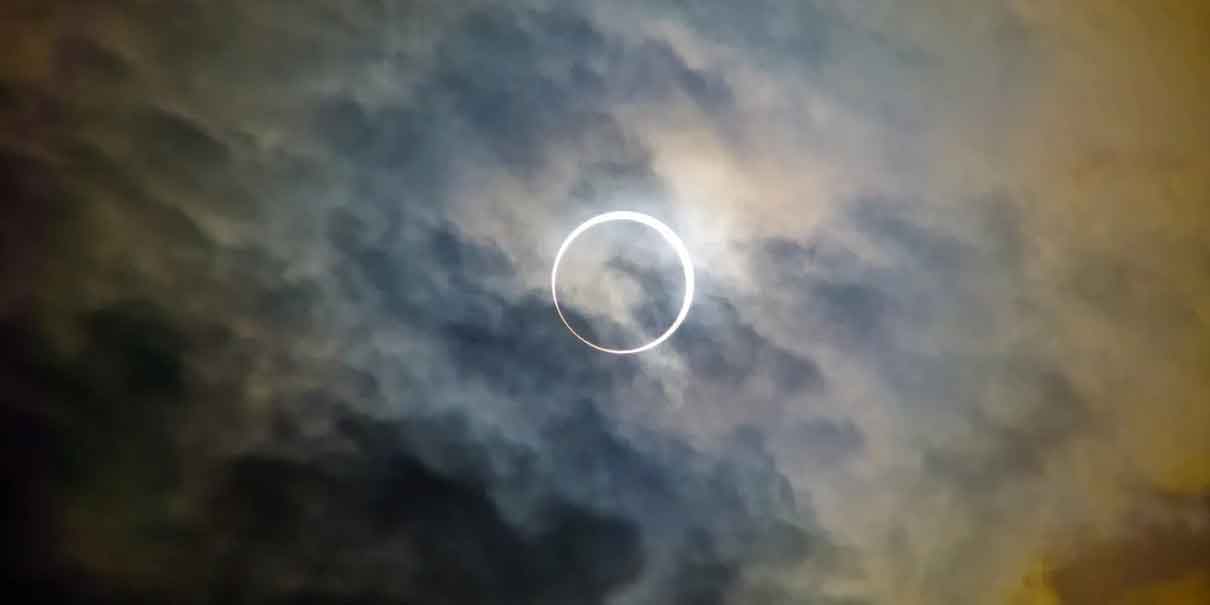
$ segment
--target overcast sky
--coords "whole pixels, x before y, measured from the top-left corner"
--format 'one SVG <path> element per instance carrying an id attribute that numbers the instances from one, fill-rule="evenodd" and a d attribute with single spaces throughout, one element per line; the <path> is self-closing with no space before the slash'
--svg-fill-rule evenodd
<path id="1" fill-rule="evenodd" d="M 8 567 L 26 587 L 71 602 L 708 605 L 1174 604 L 1210 602 L 1210 36 L 1210 8 L 1197 1 L 886 0 L 576 1 L 16 0 L 0 11 L 0 192 L 0 355 Z M 557 319 L 548 285 L 558 243 L 585 218 L 619 208 L 647 212 L 675 229 L 693 256 L 698 286 L 690 316 L 670 340 L 638 356 L 610 356 L 580 344 Z M 592 229 L 569 250 L 560 279 L 568 320 L 609 347 L 638 346 L 674 317 L 684 288 L 675 256 L 653 232 L 617 222 Z"/>

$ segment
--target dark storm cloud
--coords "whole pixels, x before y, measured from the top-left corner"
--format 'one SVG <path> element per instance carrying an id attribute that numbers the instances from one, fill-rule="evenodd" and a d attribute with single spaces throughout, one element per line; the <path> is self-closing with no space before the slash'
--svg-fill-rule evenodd
<path id="1" fill-rule="evenodd" d="M 87 342 L 77 354 L 65 358 L 37 333 L 36 318 L 9 318 L 4 323 L 4 366 L 19 373 L 5 375 L 6 440 L 22 478 L 9 486 L 16 503 L 48 502 L 49 510 L 24 510 L 20 526 L 6 527 L 6 536 L 27 538 L 13 544 L 34 546 L 57 533 L 53 520 L 63 491 L 107 506 L 106 494 L 121 496 L 111 504 L 134 510 L 101 508 L 94 522 L 118 525 L 131 542 L 120 567 L 157 566 L 157 577 L 148 587 L 119 578 L 74 577 L 72 569 L 60 569 L 53 548 L 12 553 L 26 581 L 57 582 L 56 598 L 108 603 L 147 598 L 226 602 L 369 598 L 377 602 L 524 603 L 600 602 L 605 594 L 632 579 L 642 562 L 635 524 L 548 497 L 536 531 L 525 536 L 498 515 L 480 476 L 449 477 L 430 468 L 408 451 L 407 441 L 447 434 L 453 441 L 465 435 L 455 424 L 419 419 L 399 425 L 348 416 L 340 431 L 357 446 L 354 454 L 301 460 L 246 453 L 227 463 L 200 519 L 171 515 L 166 501 L 179 487 L 170 435 L 175 430 L 174 409 L 195 397 L 186 388 L 183 336 L 165 322 L 163 311 L 143 302 L 108 307 L 79 319 Z M 86 537 L 64 536 L 69 550 Z M 160 591 L 190 589 L 192 597 Z M 300 572 L 307 579 L 301 584 L 289 578 Z M 131 488 L 115 488 L 112 484 L 132 481 Z"/>
<path id="2" fill-rule="evenodd" d="M 5 473 L 14 502 L 37 507 L 4 516 L 19 525 L 4 528 L 7 535 L 17 539 L 7 545 L 14 550 L 13 569 L 19 582 L 65 581 L 70 594 L 74 570 L 62 560 L 61 548 L 75 549 L 86 537 L 63 534 L 62 517 L 66 506 L 78 501 L 93 503 L 95 513 L 125 534 L 129 543 L 149 548 L 172 526 L 168 500 L 178 480 L 171 437 L 186 391 L 184 361 L 187 345 L 161 308 L 149 303 L 132 301 L 103 307 L 75 319 L 83 340 L 75 353 L 62 352 L 44 333 L 47 317 L 43 310 L 10 311 L 3 319 L 3 398 L 5 443 L 14 449 L 6 453 Z M 87 582 L 108 583 L 110 578 L 80 578 Z"/>
<path id="3" fill-rule="evenodd" d="M 29 292 L 39 279 L 47 263 L 46 250 L 51 247 L 68 211 L 63 188 L 50 180 L 51 171 L 42 161 L 24 154 L 0 149 L 0 185 L 6 193 L 13 210 L 0 225 L 0 251 L 0 278 L 6 298 L 16 292 Z"/>
<path id="4" fill-rule="evenodd" d="M 756 452 L 748 462 L 719 462 L 652 435 L 642 451 L 620 436 L 594 403 L 569 401 L 547 419 L 535 450 L 492 435 L 466 416 L 415 417 L 400 421 L 375 421 L 349 413 L 347 405 L 334 400 L 337 429 L 309 442 L 283 417 L 271 452 L 241 454 L 223 463 L 221 478 L 192 516 L 170 514 L 167 501 L 180 487 L 172 441 L 181 405 L 197 405 L 185 370 L 186 341 L 153 305 L 139 303 L 109 307 L 80 319 L 87 342 L 75 356 L 58 362 L 50 344 L 9 321 L 18 361 L 31 351 L 46 350 L 48 361 L 22 375 L 45 378 L 36 383 L 6 385 L 6 392 L 29 396 L 8 409 L 19 414 L 9 426 L 27 433 L 13 442 L 27 444 L 43 462 L 20 488 L 29 491 L 21 501 L 35 502 L 61 489 L 40 483 L 49 479 L 86 498 L 114 492 L 107 482 L 140 478 L 134 492 L 122 492 L 121 506 L 138 506 L 139 515 L 111 517 L 136 537 L 122 565 L 137 568 L 153 563 L 148 557 L 177 561 L 180 569 L 163 569 L 149 586 L 128 579 L 99 577 L 96 588 L 61 577 L 61 571 L 39 570 L 83 598 L 101 598 L 93 590 L 136 596 L 166 596 L 167 585 L 190 586 L 199 599 L 250 600 L 371 598 L 389 603 L 418 601 L 530 603 L 594 602 L 634 581 L 649 556 L 661 559 L 662 573 L 685 579 L 674 589 L 686 598 L 720 601 L 737 583 L 740 570 L 760 561 L 793 561 L 809 556 L 803 545 L 825 539 L 767 517 L 790 514 L 794 502 L 769 459 Z M 495 502 L 512 494 L 526 497 L 528 521 L 524 529 L 505 519 Z M 642 544 L 647 531 L 676 543 L 694 533 L 715 546 L 671 551 L 660 541 Z M 692 575 L 703 566 L 728 570 L 707 582 Z M 523 386 L 524 397 L 548 397 L 540 386 Z M 560 489 L 561 477 L 575 477 L 579 490 Z M 145 432 L 135 441 L 124 433 L 134 428 Z M 801 546 L 777 547 L 791 536 Z M 364 396 L 378 396 L 372 380 Z M 674 454 L 659 457 L 649 448 Z"/>
<path id="5" fill-rule="evenodd" d="M 216 523 L 241 545 L 222 561 L 227 585 L 246 593 L 242 596 L 279 598 L 284 589 L 276 582 L 292 573 L 305 573 L 309 580 L 290 598 L 327 598 L 374 597 L 392 602 L 511 603 L 559 603 L 571 599 L 594 603 L 634 578 L 643 564 L 638 529 L 633 523 L 552 498 L 542 502 L 539 525 L 524 533 L 505 520 L 493 502 L 480 468 L 464 468 L 462 477 L 439 473 L 406 450 L 408 441 L 452 434 L 450 447 L 466 447 L 456 439 L 461 432 L 447 421 L 415 419 L 398 426 L 347 417 L 342 429 L 359 446 L 355 455 L 303 462 L 252 455 L 233 462 L 216 494 Z M 511 479 L 524 482 L 534 478 L 521 476 Z"/>

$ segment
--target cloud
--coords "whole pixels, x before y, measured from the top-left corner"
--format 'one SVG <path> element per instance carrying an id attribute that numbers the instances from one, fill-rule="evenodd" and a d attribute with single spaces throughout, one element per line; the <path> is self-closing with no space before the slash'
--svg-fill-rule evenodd
<path id="1" fill-rule="evenodd" d="M 1087 580 L 1105 572 L 1126 579 L 1116 590 L 1183 580 L 1203 557 L 1196 505 L 1178 516 L 1159 494 L 1202 494 L 1203 468 L 1206 259 L 1201 103 L 1199 12 L 1184 7 L 1140 13 L 1002 2 L 834 5 L 772 0 L 741 7 L 725 3 L 341 3 L 207 3 L 20 6 L 0 29 L 15 49 L 0 59 L 0 185 L 14 203 L 0 226 L 6 458 L 17 498 L 4 531 L 37 554 L 15 560 L 31 589 L 81 599 L 221 600 L 264 602 L 773 603 L 997 603 L 1038 560 L 1057 561 L 1047 583 L 1068 600 L 1108 598 Z M 558 322 L 547 293 L 551 255 L 569 228 L 591 214 L 622 206 L 659 215 L 683 237 L 697 262 L 699 294 L 681 331 L 647 356 L 607 357 L 580 345 Z M 680 275 L 632 248 L 603 246 L 597 284 L 620 300 L 569 299 L 568 317 L 597 339 L 628 341 L 661 329 L 676 313 Z"/>
<path id="2" fill-rule="evenodd" d="M 277 598 L 284 593 L 294 598 L 374 598 L 397 602 L 426 601 L 528 603 L 562 602 L 571 597 L 593 603 L 631 580 L 642 567 L 638 528 L 632 523 L 559 500 L 544 501 L 540 527 L 524 533 L 504 520 L 485 485 L 472 477 L 444 475 L 399 447 L 409 431 L 445 431 L 440 422 L 413 422 L 403 427 L 363 425 L 365 421 L 349 418 L 344 425 L 359 432 L 359 454 L 301 463 L 252 455 L 231 462 L 225 481 L 216 489 L 215 524 L 234 535 L 235 544 L 220 561 L 223 577 L 218 581 L 244 598 Z M 367 441 L 365 434 L 382 436 Z"/>
<path id="3" fill-rule="evenodd" d="M 124 513 L 110 510 L 72 512 L 75 501 L 54 499 L 51 510 L 88 525 L 108 514 L 132 540 L 121 563 L 92 559 L 113 545 L 97 530 L 83 530 L 50 550 L 50 562 L 64 555 L 108 588 L 67 581 L 63 590 L 153 596 L 182 584 L 211 597 L 259 600 L 371 598 L 402 602 L 440 598 L 454 602 L 564 602 L 568 597 L 594 603 L 632 583 L 651 557 L 675 577 L 706 553 L 684 554 L 661 541 L 643 541 L 653 531 L 666 538 L 694 532 L 718 545 L 713 564 L 738 571 L 787 529 L 772 530 L 766 517 L 785 505 L 759 496 L 779 481 L 768 460 L 738 469 L 653 435 L 643 441 L 672 455 L 662 457 L 628 443 L 593 403 L 568 401 L 566 412 L 551 411 L 536 446 L 513 443 L 465 415 L 411 416 L 402 420 L 375 420 L 353 413 L 347 403 L 334 400 L 332 429 L 308 438 L 288 415 L 280 418 L 272 449 L 232 455 L 223 461 L 188 516 L 170 512 L 169 499 L 183 487 L 173 469 L 184 462 L 168 439 L 199 406 L 196 377 L 186 370 L 184 340 L 153 305 L 123 304 L 80 319 L 89 344 L 24 390 L 32 396 L 22 417 L 39 423 L 49 461 L 77 450 L 91 454 L 33 476 L 64 482 L 76 497 L 136 508 Z M 149 431 L 121 446 L 108 440 L 136 427 Z M 110 482 L 141 477 L 133 492 L 116 491 Z M 721 600 L 728 582 L 696 592 Z M 503 508 L 521 503 L 521 518 L 509 517 Z M 749 487 L 739 494 L 728 488 L 740 477 Z M 74 385 L 85 398 L 53 391 Z M 26 488 L 52 498 L 33 478 Z M 773 558 L 806 556 L 793 549 Z M 160 569 L 161 557 L 181 566 Z M 26 339 L 22 347 L 48 347 Z"/>
<path id="4" fill-rule="evenodd" d="M 1061 599 L 1070 603 L 1127 602 L 1133 597 L 1146 597 L 1146 587 L 1159 587 L 1188 578 L 1204 583 L 1204 563 L 1210 556 L 1210 537 L 1205 524 L 1207 509 L 1204 496 L 1199 503 L 1197 498 L 1185 498 L 1194 506 L 1201 505 L 1192 522 L 1173 519 L 1139 523 L 1118 539 L 1095 541 L 1086 548 L 1059 561 L 1051 573 L 1051 581 Z M 1196 585 L 1190 591 L 1172 590 L 1168 596 L 1159 597 L 1160 591 L 1152 598 L 1179 599 L 1199 591 Z"/>
<path id="5" fill-rule="evenodd" d="M 840 422 L 821 418 L 806 421 L 795 427 L 790 428 L 789 431 L 813 459 L 826 466 L 841 463 L 860 452 L 864 443 L 864 437 L 859 428 L 850 421 Z"/>

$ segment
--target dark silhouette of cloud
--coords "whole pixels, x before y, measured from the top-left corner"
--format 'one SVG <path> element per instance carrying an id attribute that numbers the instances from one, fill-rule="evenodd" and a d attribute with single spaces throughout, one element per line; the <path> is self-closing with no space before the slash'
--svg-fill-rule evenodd
<path id="1" fill-rule="evenodd" d="M 402 448 L 392 434 L 405 438 L 398 427 L 369 425 L 365 428 L 388 435 L 380 444 L 362 439 L 357 457 L 303 463 L 251 455 L 231 462 L 225 482 L 216 489 L 215 521 L 243 542 L 223 564 L 230 577 L 221 582 L 234 590 L 273 595 L 283 591 L 273 580 L 274 573 L 304 572 L 308 578 L 301 593 L 314 592 L 344 597 L 370 593 L 393 602 L 447 602 L 556 603 L 571 598 L 593 603 L 632 579 L 643 565 L 638 529 L 633 523 L 554 499 L 542 505 L 541 526 L 525 533 L 502 518 L 484 484 L 471 477 L 448 476 L 429 467 Z M 403 427 L 431 432 L 441 426 Z M 349 419 L 353 427 L 366 421 Z"/>
<path id="2" fill-rule="evenodd" d="M 642 545 L 645 531 L 696 531 L 730 546 L 727 553 L 673 555 L 672 570 L 695 569 L 703 556 L 718 560 L 711 565 L 739 571 L 757 549 L 787 530 L 763 529 L 765 509 L 755 491 L 729 492 L 738 477 L 757 489 L 765 481 L 777 482 L 775 470 L 721 466 L 702 475 L 703 458 L 656 458 L 620 437 L 592 402 L 569 402 L 565 412 L 551 416 L 536 451 L 485 436 L 468 417 L 414 417 L 400 422 L 375 420 L 345 412 L 332 430 L 311 443 L 284 418 L 273 451 L 238 454 L 224 461 L 206 496 L 188 517 L 168 514 L 167 500 L 182 488 L 177 447 L 170 442 L 183 412 L 199 405 L 186 370 L 189 345 L 154 304 L 132 303 L 106 308 L 80 319 L 87 344 L 71 359 L 56 359 L 49 343 L 12 320 L 5 324 L 17 348 L 6 359 L 29 364 L 27 353 L 42 349 L 47 359 L 25 369 L 25 384 L 7 384 L 6 393 L 26 393 L 25 407 L 11 406 L 16 452 L 43 461 L 22 485 L 24 502 L 48 502 L 50 512 L 61 510 L 60 488 L 83 497 L 111 492 L 106 483 L 137 473 L 139 484 L 123 501 L 147 514 L 158 509 L 162 525 L 150 526 L 148 517 L 120 517 L 139 537 L 121 565 L 136 569 L 165 557 L 185 563 L 180 569 L 160 569 L 154 582 L 144 586 L 138 579 L 93 577 L 57 567 L 76 537 L 44 552 L 39 577 L 62 584 L 60 596 L 81 599 L 127 594 L 132 598 L 159 598 L 169 586 L 189 586 L 200 598 L 276 602 L 282 599 L 372 599 L 388 602 L 490 602 L 517 603 L 598 602 L 636 579 L 655 544 Z M 507 520 L 495 502 L 523 486 L 532 487 L 526 526 Z M 720 599 L 731 582 L 719 578 L 696 593 Z M 459 355 L 492 355 L 493 348 L 479 343 Z M 580 490 L 560 489 L 561 477 L 574 478 Z M 527 397 L 541 396 L 542 386 L 525 386 Z M 133 442 L 126 431 L 137 427 L 145 432 Z M 507 380 L 503 374 L 484 376 L 485 381 Z M 774 558 L 802 557 L 793 549 Z"/>

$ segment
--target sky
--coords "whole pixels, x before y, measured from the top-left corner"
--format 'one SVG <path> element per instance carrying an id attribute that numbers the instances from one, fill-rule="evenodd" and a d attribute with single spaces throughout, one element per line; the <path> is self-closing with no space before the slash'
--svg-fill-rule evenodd
<path id="1" fill-rule="evenodd" d="M 6 583 L 57 602 L 709 605 L 1186 604 L 1210 603 L 1210 114 L 1210 4 L 1187 1 L 876 0 L 632 1 L 14 0 L 0 10 L 0 188 L 8 197 L 0 227 L 0 375 Z M 612 356 L 582 345 L 560 322 L 550 297 L 550 269 L 561 240 L 584 219 L 613 209 L 647 212 L 675 230 L 693 257 L 697 286 L 690 315 L 671 339 L 640 355 Z M 633 347 L 661 332 L 676 314 L 684 288 L 675 255 L 645 227 L 610 222 L 577 239 L 560 268 L 560 302 L 572 325 L 606 346 Z"/>

